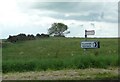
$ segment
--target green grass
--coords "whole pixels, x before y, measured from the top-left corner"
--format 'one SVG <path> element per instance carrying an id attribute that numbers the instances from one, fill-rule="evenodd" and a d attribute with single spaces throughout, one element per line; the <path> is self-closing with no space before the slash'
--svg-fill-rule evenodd
<path id="1" fill-rule="evenodd" d="M 88 40 L 96 40 L 100 41 L 100 46 L 102 46 L 98 49 L 88 49 L 87 51 L 87 55 L 84 54 L 84 50 L 80 47 L 80 42 L 84 40 L 85 39 L 75 38 L 43 38 L 45 39 L 40 39 L 28 41 L 26 41 L 14 43 L 5 42 L 3 45 L 2 54 L 3 63 L 2 64 L 3 69 L 3 73 L 12 72 L 16 72 L 16 71 L 20 72 L 27 71 L 33 71 L 37 70 L 38 71 L 51 69 L 53 70 L 68 69 L 72 68 L 73 69 L 78 69 L 83 68 L 81 69 L 87 68 L 91 68 L 89 67 L 96 68 L 106 68 L 110 66 L 118 66 L 118 39 L 92 39 L 92 38 Z"/>

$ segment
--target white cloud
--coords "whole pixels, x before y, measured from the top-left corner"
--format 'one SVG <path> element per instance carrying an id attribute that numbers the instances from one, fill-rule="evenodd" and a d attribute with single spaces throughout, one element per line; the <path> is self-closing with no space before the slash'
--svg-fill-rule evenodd
<path id="1" fill-rule="evenodd" d="M 86 22 L 82 23 L 84 22 L 79 22 L 79 24 L 75 24 L 72 26 L 70 26 L 70 28 L 71 34 L 66 35 L 69 36 L 71 36 L 76 37 L 74 36 L 79 37 L 84 37 L 85 33 L 85 30 L 95 30 L 95 35 L 91 35 L 87 37 L 107 37 L 105 36 L 110 37 L 118 37 L 118 25 L 113 23 L 109 23 L 99 22 L 94 22 L 95 26 L 94 28 L 91 24 L 91 22 L 87 23 L 89 22 Z M 83 24 L 82 28 L 80 25 L 82 25 Z"/>
<path id="2" fill-rule="evenodd" d="M 69 36 L 84 37 L 84 30 L 87 29 L 94 29 L 96 32 L 95 36 L 94 36 L 90 36 L 90 37 L 94 37 L 96 36 L 99 37 L 112 37 L 112 36 L 116 37 L 118 34 L 118 29 L 117 22 L 112 22 L 115 21 L 116 21 L 118 17 L 116 4 L 117 4 L 116 0 L 113 1 L 116 2 L 110 5 L 106 3 L 98 5 L 100 9 L 100 10 L 97 11 L 97 9 L 89 10 L 90 9 L 86 7 L 88 7 L 91 5 L 85 6 L 83 7 L 87 9 L 85 10 L 81 8 L 83 10 L 77 10 L 80 12 L 74 12 L 68 13 L 66 9 L 66 12 L 62 13 L 56 11 L 47 10 L 43 9 L 31 9 L 31 6 L 35 3 L 39 1 L 37 0 L 0 0 L 0 34 L 3 33 L 0 36 L 0 38 L 7 38 L 9 34 L 10 35 L 13 35 L 21 33 L 27 33 L 25 34 L 31 33 L 35 34 L 40 33 L 47 33 L 47 29 L 51 26 L 52 23 L 57 22 L 62 22 L 69 26 L 69 30 L 72 32 L 66 36 Z M 99 15 L 98 19 L 101 21 L 94 20 L 96 21 L 87 21 L 84 17 L 83 19 L 85 19 L 84 21 L 80 20 L 76 20 L 75 18 L 69 19 L 70 18 L 68 17 L 76 16 L 76 18 L 82 16 L 84 16 L 88 18 L 87 16 L 91 13 L 100 13 L 100 16 L 102 11 L 103 13 L 101 17 L 103 17 L 103 19 L 101 19 Z M 95 27 L 92 26 L 91 23 L 94 23 Z M 96 5 L 95 3 L 93 7 L 96 7 L 97 3 Z M 55 7 L 60 7 L 59 5 Z M 53 17 L 56 15 L 58 17 Z M 62 14 L 64 15 L 62 17 L 61 13 Z M 84 0 L 86 1 L 88 0 Z M 93 1 L 95 0 L 91 0 Z M 68 19 L 66 19 L 67 17 Z M 105 21 L 102 21 L 103 20 Z"/>
<path id="3" fill-rule="evenodd" d="M 19 1 L 29 2 L 27 1 L 36 2 L 118 2 L 120 0 L 21 0 Z"/>

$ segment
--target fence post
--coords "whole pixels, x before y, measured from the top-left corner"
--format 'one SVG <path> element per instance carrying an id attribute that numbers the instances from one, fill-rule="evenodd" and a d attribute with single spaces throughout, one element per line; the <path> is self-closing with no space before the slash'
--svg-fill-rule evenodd
<path id="1" fill-rule="evenodd" d="M 85 30 L 85 41 L 87 41 L 87 30 Z M 87 55 L 87 49 L 84 49 L 84 54 Z"/>

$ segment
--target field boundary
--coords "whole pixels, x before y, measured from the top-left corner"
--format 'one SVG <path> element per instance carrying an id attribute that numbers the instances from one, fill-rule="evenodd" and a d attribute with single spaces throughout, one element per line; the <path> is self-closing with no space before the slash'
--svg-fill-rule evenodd
<path id="1" fill-rule="evenodd" d="M 24 72 L 19 72 L 9 73 L 3 74 L 3 80 L 87 80 L 85 79 L 89 80 L 93 80 L 96 79 L 94 80 L 104 79 L 108 79 L 115 80 L 113 79 L 117 80 L 118 78 L 118 67 L 113 68 L 113 67 L 111 68 L 104 69 L 100 68 L 102 69 L 98 68 L 93 68 L 81 69 L 77 69 L 61 70 L 54 71 L 52 70 L 44 71 L 40 71 Z"/>

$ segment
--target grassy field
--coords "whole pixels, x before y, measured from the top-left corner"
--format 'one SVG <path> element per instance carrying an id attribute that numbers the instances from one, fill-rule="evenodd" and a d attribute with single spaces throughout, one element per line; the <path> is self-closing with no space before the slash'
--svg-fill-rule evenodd
<path id="1" fill-rule="evenodd" d="M 45 38 L 41 39 L 33 40 L 29 41 L 17 42 L 18 43 L 3 42 L 2 51 L 2 58 L 3 62 L 2 63 L 3 73 L 14 72 L 20 72 L 33 71 L 52 70 L 71 69 L 75 69 L 94 68 L 101 68 L 114 67 L 118 67 L 118 39 L 114 39 L 100 38 L 102 39 L 94 38 L 95 39 L 90 38 L 89 40 L 95 40 L 100 41 L 100 48 L 98 49 L 89 49 L 88 48 L 86 56 L 84 53 L 84 51 L 80 46 L 80 42 L 84 40 L 85 39 L 79 38 Z"/>

